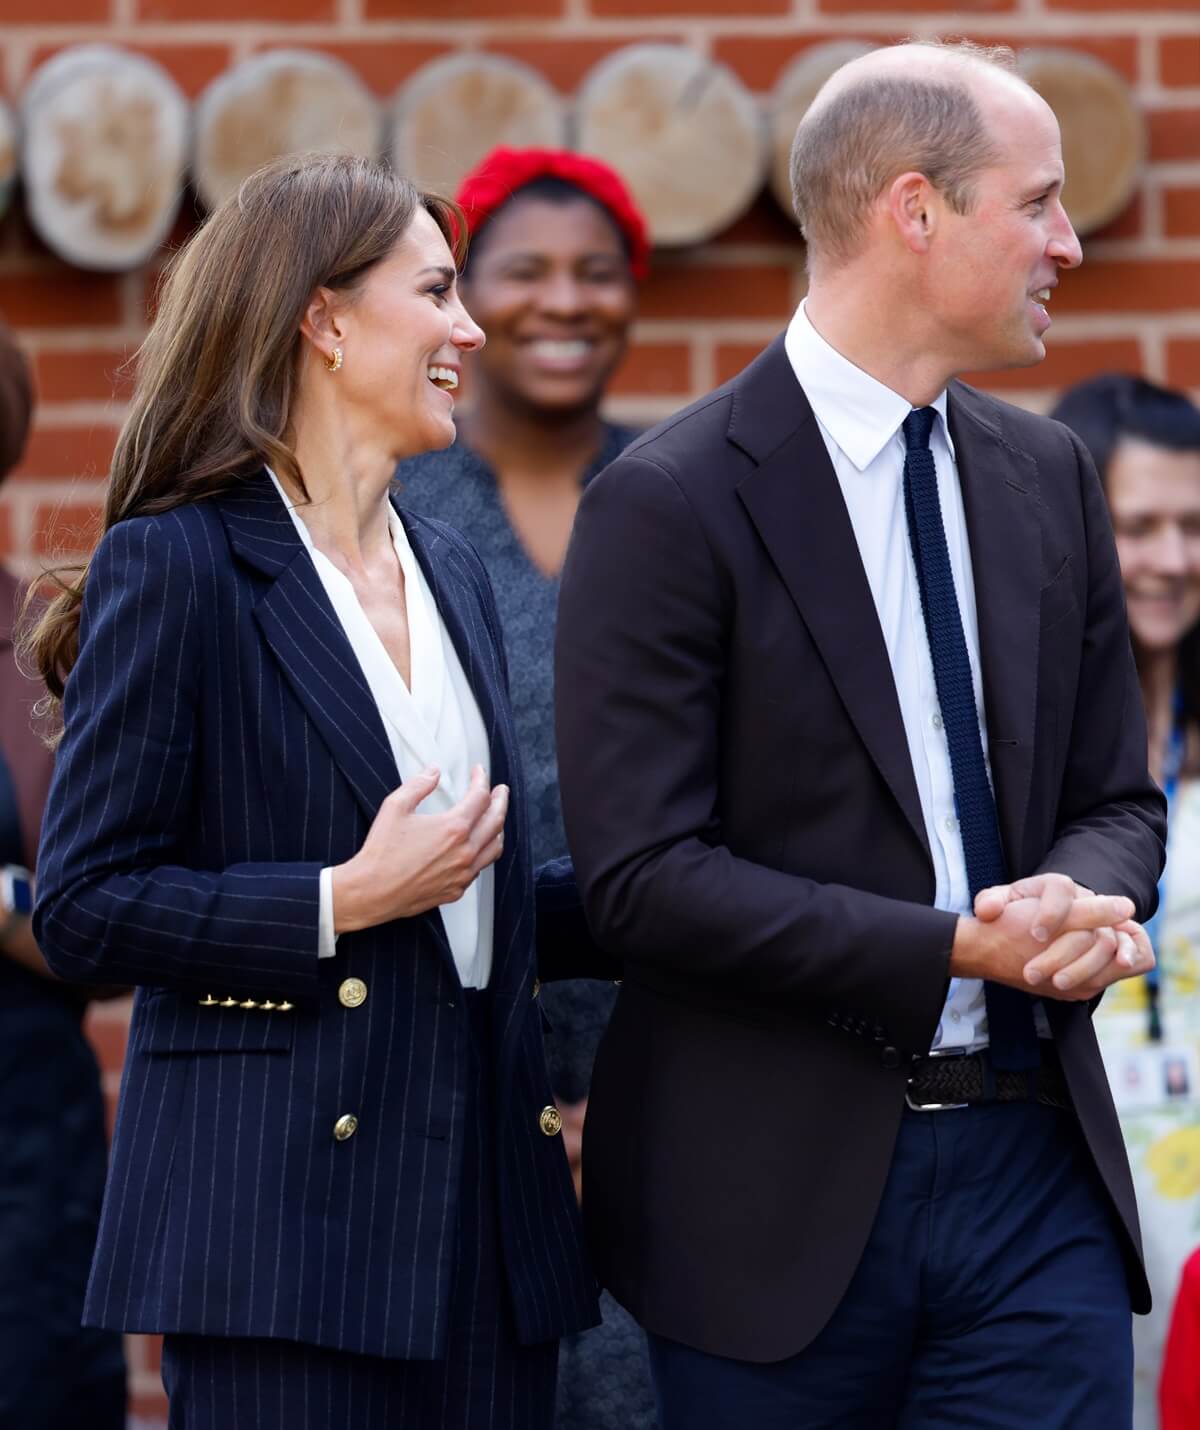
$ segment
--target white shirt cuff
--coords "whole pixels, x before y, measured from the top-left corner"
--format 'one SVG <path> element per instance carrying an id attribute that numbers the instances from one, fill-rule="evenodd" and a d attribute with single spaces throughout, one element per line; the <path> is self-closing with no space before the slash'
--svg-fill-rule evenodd
<path id="1" fill-rule="evenodd" d="M 318 955 L 321 959 L 335 956 L 337 936 L 334 923 L 332 875 L 334 869 L 330 866 L 322 869 L 320 873 L 319 902 L 319 922 Z"/>

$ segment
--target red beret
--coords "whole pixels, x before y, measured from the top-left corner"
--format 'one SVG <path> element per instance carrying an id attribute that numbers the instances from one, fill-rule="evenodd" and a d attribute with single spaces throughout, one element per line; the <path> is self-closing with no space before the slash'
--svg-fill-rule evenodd
<path id="1" fill-rule="evenodd" d="M 552 176 L 576 187 L 604 207 L 628 244 L 632 274 L 638 280 L 648 276 L 650 245 L 644 220 L 623 180 L 605 163 L 570 151 L 536 148 L 516 149 L 500 146 L 490 152 L 462 181 L 455 197 L 465 216 L 468 232 L 474 234 L 492 214 L 531 181 Z"/>

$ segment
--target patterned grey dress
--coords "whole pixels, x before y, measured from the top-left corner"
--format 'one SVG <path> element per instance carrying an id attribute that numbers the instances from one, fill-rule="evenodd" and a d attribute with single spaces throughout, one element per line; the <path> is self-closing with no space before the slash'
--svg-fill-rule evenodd
<path id="1" fill-rule="evenodd" d="M 460 441 L 447 450 L 424 454 L 401 464 L 396 471 L 401 505 L 421 514 L 439 518 L 458 528 L 474 544 L 490 575 L 501 620 L 509 668 L 510 694 L 527 787 L 534 862 L 539 863 L 567 852 L 557 781 L 553 707 L 553 648 L 559 581 L 542 573 L 529 558 L 505 512 L 493 472 L 481 456 Z M 643 1333 L 629 1315 L 606 1294 L 602 1296 L 603 1325 L 563 1341 L 560 1355 L 557 1430 L 653 1430 L 657 1423 Z M 582 980 L 546 984 L 541 997 L 552 1028 L 546 1050 L 555 1091 L 564 1101 L 577 1101 L 587 1094 L 595 1053 L 615 999 L 615 989 L 602 981 Z M 635 430 L 606 423 L 603 447 L 582 479 L 584 485 L 619 454 L 636 434 Z"/>

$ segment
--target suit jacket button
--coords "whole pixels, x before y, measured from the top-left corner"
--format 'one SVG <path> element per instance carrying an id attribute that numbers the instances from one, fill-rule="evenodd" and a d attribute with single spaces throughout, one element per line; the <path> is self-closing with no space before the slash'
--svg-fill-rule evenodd
<path id="1" fill-rule="evenodd" d="M 367 998 L 367 986 L 363 980 L 355 977 L 351 977 L 344 980 L 340 985 L 338 991 L 338 997 L 341 1004 L 347 1008 L 358 1008 Z"/>
<path id="2" fill-rule="evenodd" d="M 336 1140 L 345 1141 L 354 1135 L 357 1129 L 358 1123 L 357 1117 L 352 1114 L 344 1114 L 338 1118 L 334 1125 L 333 1134 Z"/>
<path id="3" fill-rule="evenodd" d="M 560 1133 L 562 1128 L 562 1117 L 556 1106 L 548 1105 L 542 1109 L 539 1118 L 539 1126 L 542 1133 L 548 1137 L 554 1136 Z"/>
<path id="4" fill-rule="evenodd" d="M 884 1067 L 890 1069 L 895 1069 L 901 1065 L 901 1058 L 899 1052 L 894 1046 L 888 1045 L 882 1051 L 882 1062 Z"/>

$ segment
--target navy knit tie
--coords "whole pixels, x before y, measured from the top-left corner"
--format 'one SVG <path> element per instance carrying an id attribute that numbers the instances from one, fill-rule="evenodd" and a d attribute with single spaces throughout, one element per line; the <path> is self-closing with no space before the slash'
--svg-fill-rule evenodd
<path id="1" fill-rule="evenodd" d="M 911 411 L 903 424 L 906 446 L 904 485 L 908 531 L 915 564 L 944 732 L 948 743 L 956 807 L 971 899 L 982 889 L 1008 880 L 994 799 L 987 774 L 967 648 L 955 589 L 938 494 L 935 463 L 929 444 L 936 409 L 927 407 Z M 1039 1066 L 1039 1053 L 1030 996 L 1005 985 L 987 982 L 985 988 L 990 1047 L 994 1066 L 1008 1070 L 1027 1070 Z"/>

